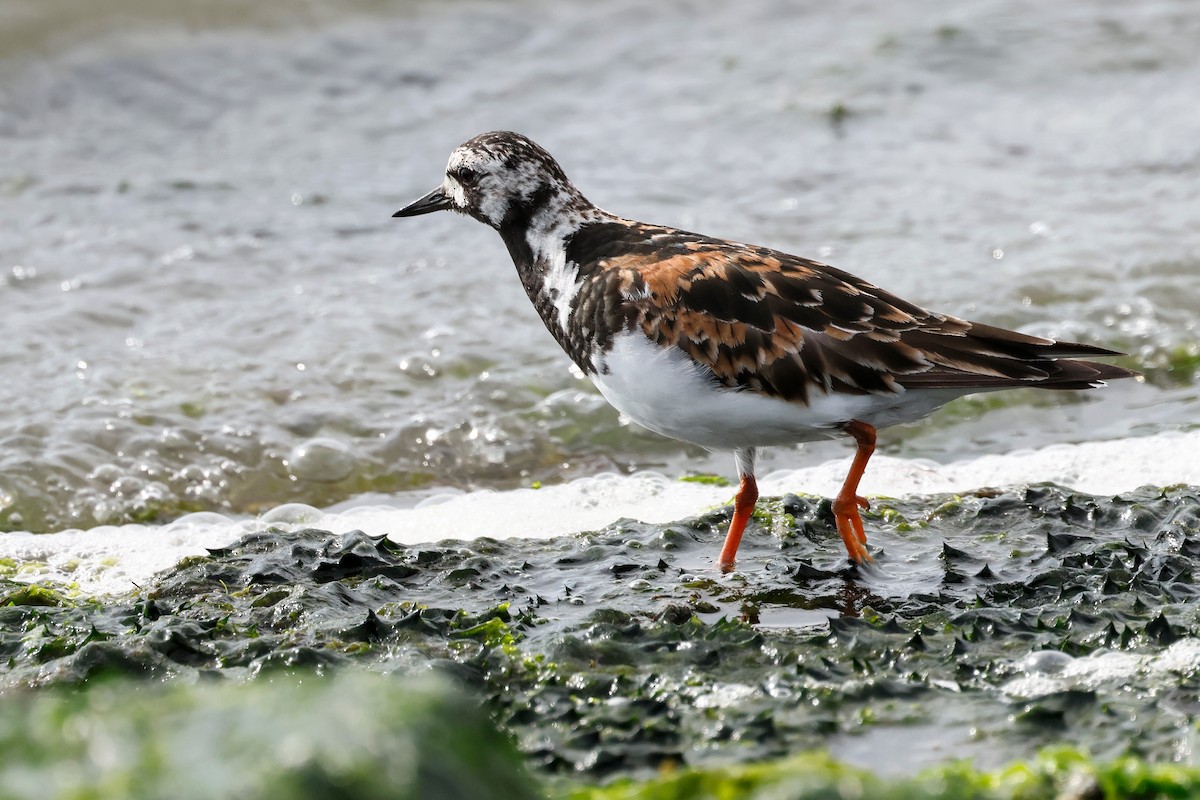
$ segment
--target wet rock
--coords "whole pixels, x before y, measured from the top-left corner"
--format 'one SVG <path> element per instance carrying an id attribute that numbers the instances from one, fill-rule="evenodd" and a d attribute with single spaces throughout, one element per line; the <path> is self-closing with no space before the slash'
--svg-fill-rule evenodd
<path id="1" fill-rule="evenodd" d="M 1191 577 L 1200 565 L 1188 541 L 1200 539 L 1200 500 L 1192 489 L 1145 490 L 1116 498 L 1086 498 L 1056 486 L 986 495 L 889 501 L 896 514 L 869 521 L 870 542 L 883 549 L 876 567 L 848 570 L 825 502 L 785 498 L 792 519 L 783 532 L 752 520 L 734 573 L 716 570 L 722 512 L 663 526 L 624 520 L 603 531 L 549 540 L 486 540 L 406 546 L 358 532 L 265 531 L 181 564 L 130 598 L 100 604 L 86 600 L 0 607 L 0 679 L 6 685 L 74 685 L 100 674 L 251 679 L 298 670 L 325 672 L 361 665 L 404 675 L 447 670 L 474 693 L 543 770 L 573 773 L 652 772 L 665 762 L 683 765 L 757 760 L 826 744 L 830 736 L 857 734 L 863 722 L 904 727 L 921 718 L 972 727 L 1004 758 L 1028 758 L 1039 746 L 1066 741 L 1100 752 L 1120 752 L 1135 734 L 1143 755 L 1166 758 L 1187 743 L 1200 714 L 1187 703 L 1170 715 L 1156 712 L 1172 668 L 1144 668 L 1200 636 Z M 1070 663 L 1070 673 L 1028 666 L 1033 653 Z M 1010 697 L 1010 680 L 1026 679 L 1019 702 Z M 928 519 L 927 527 L 901 526 L 912 519 Z"/>

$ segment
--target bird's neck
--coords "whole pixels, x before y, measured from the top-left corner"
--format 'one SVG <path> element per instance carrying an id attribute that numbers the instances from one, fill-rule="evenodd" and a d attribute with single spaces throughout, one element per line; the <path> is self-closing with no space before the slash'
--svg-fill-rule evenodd
<path id="1" fill-rule="evenodd" d="M 498 229 L 510 253 L 524 289 L 547 328 L 576 364 L 586 373 L 594 371 L 590 359 L 590 340 L 585 337 L 569 335 L 572 305 L 580 288 L 579 265 L 570 262 L 567 257 L 568 242 L 581 228 L 592 223 L 613 220 L 614 216 L 592 205 L 579 194 L 556 194 L 546 198 L 527 215 L 515 215 Z"/>
<path id="2" fill-rule="evenodd" d="M 565 257 L 566 242 L 580 227 L 589 223 L 613 219 L 613 216 L 593 205 L 577 192 L 555 191 L 533 199 L 527 204 L 510 213 L 498 229 L 530 298 L 537 304 L 535 294 L 541 292 L 548 272 L 560 272 L 568 268 Z"/>

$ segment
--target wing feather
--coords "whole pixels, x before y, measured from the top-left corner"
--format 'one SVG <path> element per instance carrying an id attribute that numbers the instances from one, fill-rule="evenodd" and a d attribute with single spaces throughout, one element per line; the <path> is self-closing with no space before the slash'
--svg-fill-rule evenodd
<path id="1" fill-rule="evenodd" d="M 1017 386 L 1082 389 L 1108 379 L 1134 375 L 1130 370 L 1073 358 L 1119 354 L 1103 348 L 1042 338 L 928 311 L 848 273 L 814 261 L 771 250 L 638 223 L 609 223 L 606 231 L 589 239 L 590 275 L 617 272 L 629 325 L 664 347 L 677 347 L 710 370 L 715 380 L 727 386 L 803 402 L 814 392 L 889 393 L 911 388 L 971 391 Z"/>

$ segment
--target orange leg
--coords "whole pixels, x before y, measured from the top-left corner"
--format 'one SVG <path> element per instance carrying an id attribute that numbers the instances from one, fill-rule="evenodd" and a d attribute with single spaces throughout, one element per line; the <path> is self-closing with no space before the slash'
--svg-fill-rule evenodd
<path id="1" fill-rule="evenodd" d="M 719 566 L 724 573 L 733 570 L 739 545 L 746 526 L 751 516 L 758 497 L 758 492 L 755 477 L 751 475 L 742 475 L 734 506 L 734 512 L 724 545 L 719 558 Z"/>
<path id="2" fill-rule="evenodd" d="M 843 540 L 850 559 L 860 564 L 874 561 L 865 548 L 866 536 L 859 508 L 868 509 L 868 500 L 857 495 L 858 486 L 869 460 L 875 449 L 876 431 L 873 426 L 854 419 L 841 428 L 857 442 L 857 451 L 844 484 L 832 504 L 837 529 Z"/>

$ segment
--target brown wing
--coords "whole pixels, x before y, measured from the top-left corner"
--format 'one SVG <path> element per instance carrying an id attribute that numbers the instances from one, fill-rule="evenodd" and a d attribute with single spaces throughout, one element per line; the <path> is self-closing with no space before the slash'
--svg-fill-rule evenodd
<path id="1" fill-rule="evenodd" d="M 1118 367 L 1073 359 L 1082 356 L 1118 355 L 1104 348 L 1040 338 L 930 312 L 841 270 L 769 249 L 732 243 L 670 229 L 630 224 L 616 256 L 595 252 L 591 263 L 611 281 L 615 270 L 631 323 L 664 347 L 678 347 L 709 368 L 720 383 L 802 402 L 813 389 L 849 393 L 883 393 L 905 388 L 951 388 L 965 391 L 1016 386 L 1068 389 L 1087 388 L 1101 381 L 1136 374 Z"/>

